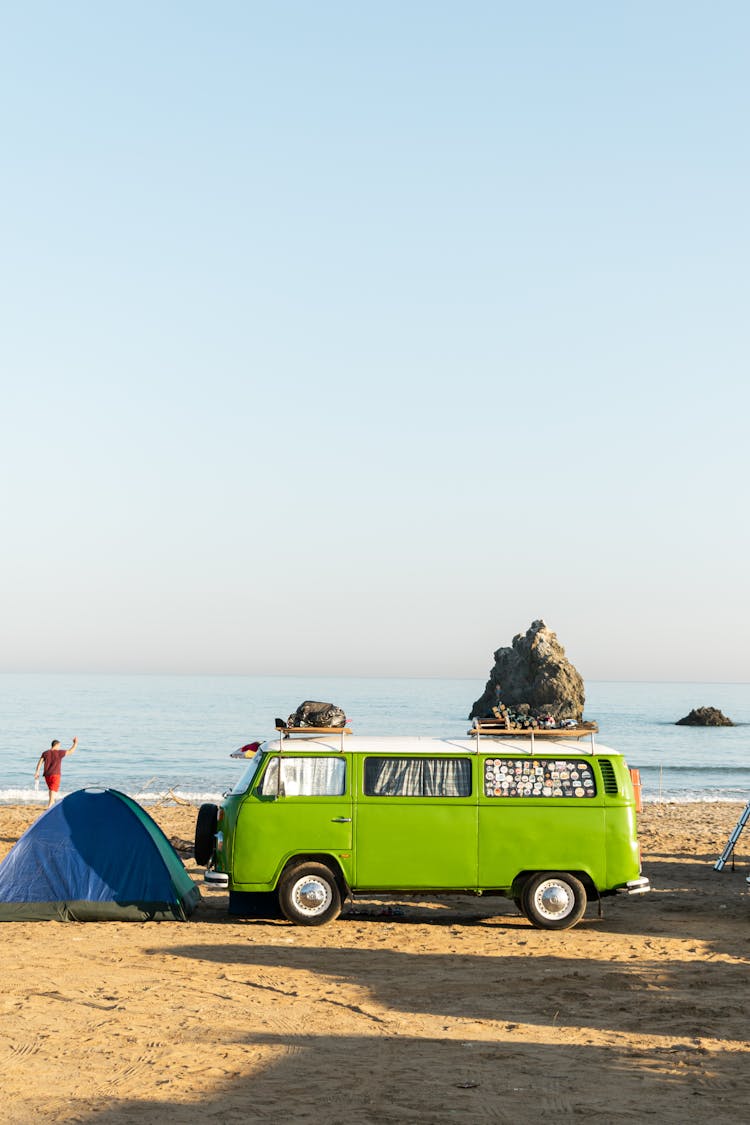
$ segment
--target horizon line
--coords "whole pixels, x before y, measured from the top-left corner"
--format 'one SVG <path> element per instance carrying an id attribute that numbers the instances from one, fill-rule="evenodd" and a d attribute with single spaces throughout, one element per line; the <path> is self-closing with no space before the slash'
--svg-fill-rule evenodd
<path id="1" fill-rule="evenodd" d="M 260 673 L 256 672 L 138 671 L 47 670 L 0 670 L 0 676 L 63 676 L 144 677 L 273 679 L 303 679 L 420 680 L 477 682 L 481 679 L 487 680 L 487 676 L 479 677 L 468 675 L 385 673 L 353 673 L 319 672 L 314 673 L 282 672 Z M 742 686 L 750 684 L 748 680 L 669 679 L 611 678 L 583 677 L 584 683 L 612 684 L 666 684 Z"/>

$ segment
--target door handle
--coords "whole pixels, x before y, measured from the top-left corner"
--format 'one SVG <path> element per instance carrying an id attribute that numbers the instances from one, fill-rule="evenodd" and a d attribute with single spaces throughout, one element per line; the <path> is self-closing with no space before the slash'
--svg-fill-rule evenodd
<path id="1" fill-rule="evenodd" d="M 351 823 L 352 819 L 351 817 L 336 817 L 331 819 L 333 823 Z"/>

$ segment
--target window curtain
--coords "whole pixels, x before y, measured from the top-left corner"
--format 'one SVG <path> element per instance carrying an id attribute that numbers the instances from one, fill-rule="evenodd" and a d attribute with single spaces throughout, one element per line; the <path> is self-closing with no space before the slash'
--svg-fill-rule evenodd
<path id="1" fill-rule="evenodd" d="M 436 797 L 456 797 L 467 796 L 471 794 L 471 763 L 465 759 L 424 759 L 423 792 L 425 796 Z"/>
<path id="2" fill-rule="evenodd" d="M 402 796 L 453 797 L 467 796 L 471 794 L 471 762 L 465 759 L 423 759 L 369 758 L 365 765 L 365 794 L 372 796 Z"/>
<path id="3" fill-rule="evenodd" d="M 346 786 L 346 761 L 340 758 L 287 757 L 285 754 L 282 760 L 282 780 L 281 793 L 286 797 L 301 796 L 338 796 L 344 794 Z M 270 763 L 263 782 L 263 795 L 274 795 L 277 791 L 278 757 Z"/>
<path id="4" fill-rule="evenodd" d="M 365 793 L 374 796 L 422 796 L 422 759 L 408 759 L 384 758 L 382 759 L 368 759 L 365 768 Z"/>

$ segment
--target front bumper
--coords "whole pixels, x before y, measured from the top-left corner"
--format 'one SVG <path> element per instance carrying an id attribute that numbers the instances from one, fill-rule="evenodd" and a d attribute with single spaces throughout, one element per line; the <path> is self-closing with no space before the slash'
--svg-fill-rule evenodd
<path id="1" fill-rule="evenodd" d="M 631 895 L 648 893 L 651 889 L 649 878 L 643 877 L 639 878 L 613 888 L 616 894 L 624 894 Z"/>
<path id="2" fill-rule="evenodd" d="M 217 889 L 226 889 L 229 885 L 229 875 L 225 873 L 210 869 L 205 871 L 204 876 L 204 882 Z"/>

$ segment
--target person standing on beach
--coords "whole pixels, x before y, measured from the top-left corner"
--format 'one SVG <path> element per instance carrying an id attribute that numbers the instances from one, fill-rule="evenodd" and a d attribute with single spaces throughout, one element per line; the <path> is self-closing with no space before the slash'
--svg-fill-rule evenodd
<path id="1" fill-rule="evenodd" d="M 59 790 L 61 781 L 61 773 L 62 759 L 75 751 L 79 739 L 75 736 L 70 748 L 62 750 L 59 740 L 53 740 L 50 748 L 42 753 L 37 764 L 34 777 L 38 780 L 40 768 L 43 768 L 44 779 L 49 791 L 48 809 L 54 803 L 55 795 Z"/>

